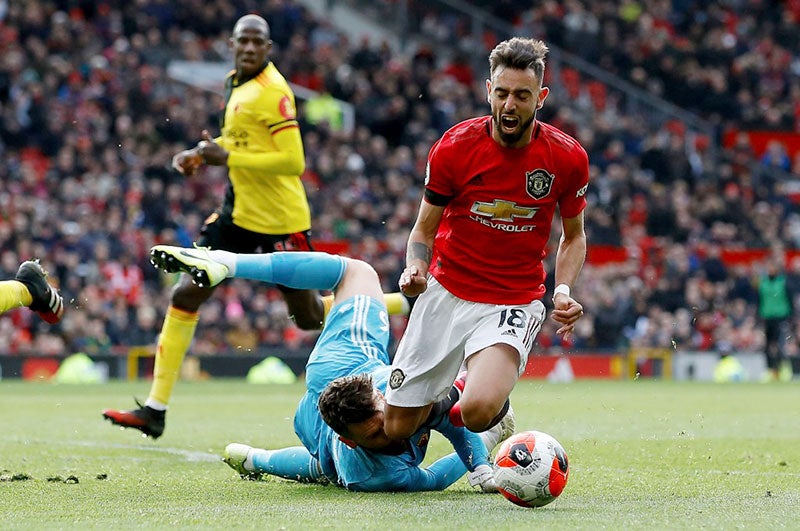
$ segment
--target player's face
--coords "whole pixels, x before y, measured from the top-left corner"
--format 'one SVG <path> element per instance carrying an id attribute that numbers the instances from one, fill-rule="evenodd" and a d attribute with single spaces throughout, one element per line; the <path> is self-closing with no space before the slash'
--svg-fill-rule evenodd
<path id="1" fill-rule="evenodd" d="M 386 453 L 393 453 L 405 447 L 403 441 L 396 441 L 389 439 L 384 430 L 384 411 L 385 401 L 383 395 L 377 391 L 375 393 L 375 412 L 373 416 L 362 422 L 348 425 L 348 434 L 347 438 L 360 447 L 370 450 L 378 451 Z"/>
<path id="2" fill-rule="evenodd" d="M 493 137 L 497 142 L 506 147 L 521 147 L 528 144 L 531 138 L 536 112 L 542 105 L 550 90 L 546 87 L 542 87 L 540 81 L 535 75 L 532 69 L 517 69 L 500 67 L 495 72 L 491 80 L 487 80 L 486 86 L 493 119 Z"/>
<path id="3" fill-rule="evenodd" d="M 244 25 L 240 26 L 237 25 L 231 38 L 231 42 L 234 53 L 235 63 L 235 67 L 239 75 L 247 77 L 251 76 L 258 72 L 266 61 L 272 44 L 262 26 L 255 25 L 251 26 Z"/>

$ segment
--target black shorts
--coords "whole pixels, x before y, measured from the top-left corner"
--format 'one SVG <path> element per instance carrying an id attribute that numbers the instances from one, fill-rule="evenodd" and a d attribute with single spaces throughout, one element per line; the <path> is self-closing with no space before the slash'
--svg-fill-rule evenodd
<path id="1" fill-rule="evenodd" d="M 309 230 L 296 233 L 275 235 L 258 233 L 237 226 L 230 220 L 216 212 L 207 218 L 200 232 L 200 237 L 197 244 L 203 247 L 243 254 L 262 253 L 270 253 L 278 251 L 313 251 Z M 299 290 L 282 286 L 278 286 L 281 291 L 291 292 Z"/>

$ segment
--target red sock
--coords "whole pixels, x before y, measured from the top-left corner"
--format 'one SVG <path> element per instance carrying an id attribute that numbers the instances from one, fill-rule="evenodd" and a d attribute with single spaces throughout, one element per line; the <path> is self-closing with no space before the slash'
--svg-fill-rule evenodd
<path id="1" fill-rule="evenodd" d="M 457 427 L 464 427 L 464 423 L 461 414 L 461 410 L 460 401 L 454 404 L 448 413 L 450 422 Z"/>

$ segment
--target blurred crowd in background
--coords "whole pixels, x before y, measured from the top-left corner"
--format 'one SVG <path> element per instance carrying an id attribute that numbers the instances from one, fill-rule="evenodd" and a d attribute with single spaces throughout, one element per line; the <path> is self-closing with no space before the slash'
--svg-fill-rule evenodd
<path id="1" fill-rule="evenodd" d="M 227 182 L 224 171 L 210 167 L 187 179 L 170 168 L 172 154 L 197 143 L 204 128 L 218 134 L 222 95 L 169 79 L 166 66 L 173 60 L 232 62 L 227 41 L 236 18 L 248 12 L 260 13 L 271 24 L 274 63 L 291 82 L 321 94 L 299 107 L 307 161 L 304 180 L 312 206 L 313 238 L 321 249 L 339 250 L 374 264 L 388 291 L 396 291 L 408 234 L 420 200 L 427 152 L 442 132 L 460 120 L 489 113 L 485 92 L 486 57 L 499 36 L 488 31 L 476 36 L 464 17 L 423 1 L 409 1 L 409 25 L 422 44 L 403 54 L 384 42 L 358 37 L 290 0 L 140 0 L 135 1 L 31 0 L 0 2 L 0 260 L 1 278 L 12 278 L 22 260 L 39 257 L 68 304 L 61 324 L 49 327 L 23 309 L 0 316 L 0 352 L 50 354 L 113 352 L 156 343 L 174 279 L 149 265 L 148 249 L 157 242 L 191 246 L 205 218 L 221 202 Z M 565 344 L 549 323 L 540 333 L 537 353 L 568 350 L 619 351 L 632 347 L 730 351 L 763 351 L 764 336 L 757 312 L 759 278 L 773 258 L 785 266 L 790 296 L 800 301 L 800 260 L 791 251 L 800 248 L 800 211 L 793 186 L 800 178 L 800 151 L 793 156 L 779 140 L 758 153 L 744 133 L 726 146 L 726 134 L 744 129 L 800 132 L 800 2 L 655 0 L 538 2 L 497 0 L 470 2 L 513 24 L 520 34 L 540 38 L 712 123 L 712 134 L 698 134 L 676 119 L 654 124 L 629 110 L 605 88 L 567 68 L 549 68 L 546 83 L 554 90 L 538 117 L 577 137 L 589 152 L 591 175 L 586 222 L 589 246 L 623 250 L 617 262 L 588 262 L 574 293 L 587 311 L 574 336 Z M 304 349 L 315 337 L 294 327 L 276 289 L 235 280 L 222 286 L 203 308 L 192 354 L 208 354 L 276 348 Z M 354 106 L 355 128 L 346 131 L 331 96 Z M 722 259 L 727 251 L 745 248 L 764 250 L 758 259 L 733 263 Z M 797 356 L 800 321 L 794 316 L 787 331 L 787 353 Z M 394 318 L 396 338 L 403 331 L 404 319 Z M 384 0 L 373 4 L 386 12 L 395 2 Z"/>

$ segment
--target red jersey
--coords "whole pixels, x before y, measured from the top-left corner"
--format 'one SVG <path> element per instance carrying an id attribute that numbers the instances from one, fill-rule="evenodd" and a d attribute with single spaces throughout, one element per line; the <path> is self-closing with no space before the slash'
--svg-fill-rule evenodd
<path id="1" fill-rule="evenodd" d="M 543 264 L 556 206 L 564 219 L 578 216 L 586 206 L 585 194 L 588 186 L 588 157 L 582 146 L 573 138 L 553 126 L 536 121 L 531 142 L 523 148 L 504 148 L 491 137 L 491 115 L 464 121 L 451 128 L 434 144 L 429 153 L 426 180 L 425 200 L 431 204 L 445 207 L 435 240 L 430 272 L 449 292 L 464 300 L 493 304 L 524 304 L 543 297 L 545 274 Z"/>

